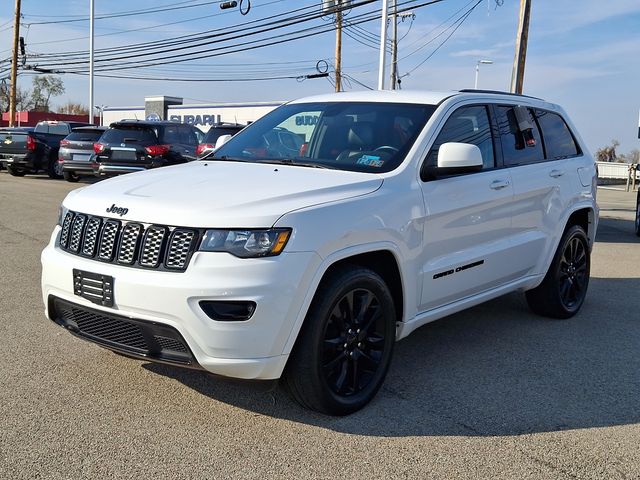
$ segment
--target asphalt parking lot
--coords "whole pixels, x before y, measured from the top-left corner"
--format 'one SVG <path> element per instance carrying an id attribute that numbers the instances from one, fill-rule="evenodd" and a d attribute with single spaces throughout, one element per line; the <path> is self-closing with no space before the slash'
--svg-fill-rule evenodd
<path id="1" fill-rule="evenodd" d="M 398 344 L 386 384 L 373 402 L 363 410 L 346 418 L 325 417 L 299 408 L 277 384 L 229 381 L 202 373 L 128 359 L 73 337 L 44 318 L 40 290 L 40 255 L 55 224 L 58 206 L 68 191 L 81 185 L 37 176 L 16 178 L 0 173 L 0 478 L 185 478 L 459 478 L 640 479 L 640 239 L 633 234 L 634 193 L 600 189 L 601 223 L 592 259 L 592 275 L 587 300 L 580 314 L 570 321 L 550 321 L 529 313 L 522 294 L 509 295 L 421 328 Z"/>

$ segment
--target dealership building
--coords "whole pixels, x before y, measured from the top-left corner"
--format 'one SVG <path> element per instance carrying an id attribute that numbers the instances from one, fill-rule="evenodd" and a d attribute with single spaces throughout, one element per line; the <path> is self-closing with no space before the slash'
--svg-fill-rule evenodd
<path id="1" fill-rule="evenodd" d="M 126 119 L 151 120 L 167 120 L 190 124 L 206 132 L 213 124 L 225 122 L 245 124 L 256 120 L 285 102 L 280 101 L 266 102 L 198 104 L 185 105 L 182 98 L 170 96 L 151 96 L 145 98 L 145 106 L 131 107 L 105 107 L 102 112 L 102 125 L 108 125 L 113 122 Z"/>

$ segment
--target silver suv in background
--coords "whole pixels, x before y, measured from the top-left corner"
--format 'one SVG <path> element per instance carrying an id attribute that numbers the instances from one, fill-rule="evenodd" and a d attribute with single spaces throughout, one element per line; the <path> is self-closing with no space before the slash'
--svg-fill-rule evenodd
<path id="1" fill-rule="evenodd" d="M 64 179 L 70 182 L 77 182 L 81 175 L 88 175 L 93 176 L 93 163 L 94 145 L 108 128 L 106 127 L 96 126 L 75 127 L 67 137 L 60 141 L 60 147 L 58 155 L 58 161 L 62 166 Z"/>

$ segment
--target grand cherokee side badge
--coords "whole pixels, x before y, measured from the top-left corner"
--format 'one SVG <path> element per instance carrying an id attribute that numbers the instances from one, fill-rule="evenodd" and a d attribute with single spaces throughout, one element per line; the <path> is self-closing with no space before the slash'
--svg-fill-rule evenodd
<path id="1" fill-rule="evenodd" d="M 106 209 L 107 214 L 108 213 L 113 213 L 117 214 L 121 216 L 126 215 L 128 212 L 128 208 L 118 207 L 114 204 L 112 204 L 112 206 Z"/>

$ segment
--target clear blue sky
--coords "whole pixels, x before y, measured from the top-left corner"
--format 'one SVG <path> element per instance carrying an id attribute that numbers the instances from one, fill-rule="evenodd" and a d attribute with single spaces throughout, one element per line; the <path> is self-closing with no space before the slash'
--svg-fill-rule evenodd
<path id="1" fill-rule="evenodd" d="M 533 0 L 524 92 L 562 105 L 568 111 L 592 151 L 616 138 L 621 142 L 619 153 L 640 147 L 637 136 L 640 101 L 640 1 L 564 0 Z M 224 55 L 168 65 L 143 68 L 105 72 L 110 75 L 185 79 L 179 82 L 102 78 L 95 78 L 95 104 L 114 106 L 142 105 L 144 96 L 163 94 L 183 97 L 187 103 L 285 100 L 334 90 L 328 79 L 304 80 L 288 79 L 240 82 L 193 82 L 188 79 L 293 76 L 314 73 L 316 62 L 325 59 L 332 66 L 334 51 L 334 32 L 313 36 L 306 33 L 297 41 L 229 54 L 234 45 L 305 28 L 331 30 L 331 18 L 325 18 L 250 37 L 247 30 L 238 38 L 200 48 L 211 53 L 215 47 Z M 494 0 L 483 0 L 442 46 L 433 52 L 454 30 L 457 20 L 476 2 L 465 0 L 444 0 L 439 3 L 414 9 L 415 19 L 400 23 L 399 71 L 404 76 L 402 88 L 448 90 L 473 87 L 476 61 L 487 58 L 495 63 L 480 66 L 480 88 L 507 90 L 510 82 L 519 7 L 519 0 L 504 0 L 499 7 Z M 251 12 L 242 17 L 237 9 L 221 11 L 217 2 L 169 0 L 95 0 L 97 16 L 136 10 L 180 7 L 172 10 L 96 20 L 96 49 L 115 47 L 119 55 L 140 54 L 142 50 L 125 51 L 128 45 L 180 36 L 193 41 L 204 41 L 204 31 L 228 32 L 250 22 L 308 7 L 302 14 L 318 10 L 322 0 L 251 0 Z M 22 34 L 27 41 L 28 64 L 42 65 L 48 61 L 36 54 L 88 51 L 88 21 L 43 24 L 38 22 L 80 19 L 89 13 L 89 0 L 55 1 L 46 0 L 22 0 Z M 364 89 L 356 82 L 376 87 L 378 51 L 374 48 L 380 28 L 379 19 L 346 28 L 343 50 L 343 70 L 355 80 L 345 84 L 345 89 Z M 88 104 L 88 81 L 86 76 L 64 74 L 66 93 L 52 101 L 55 106 L 70 100 Z M 0 60 L 10 57 L 13 1 L 4 0 L 0 7 Z M 360 16 L 380 9 L 381 0 L 353 10 L 345 17 L 350 23 Z M 21 87 L 30 87 L 31 77 L 24 73 L 19 80 Z"/>

